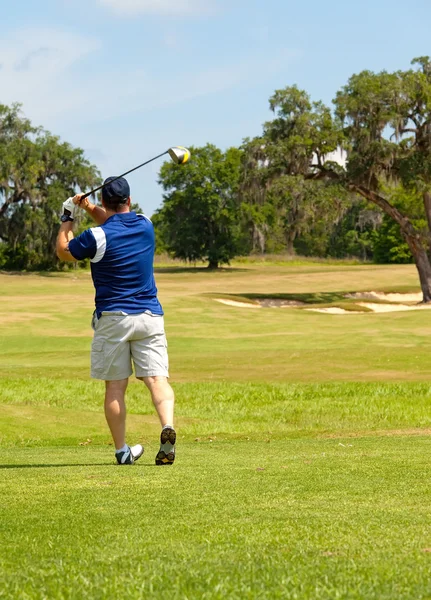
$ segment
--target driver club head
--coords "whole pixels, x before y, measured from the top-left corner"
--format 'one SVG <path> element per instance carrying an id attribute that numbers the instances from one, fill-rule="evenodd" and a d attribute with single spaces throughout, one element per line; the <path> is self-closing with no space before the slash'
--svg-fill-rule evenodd
<path id="1" fill-rule="evenodd" d="M 174 163 L 179 165 L 184 164 L 189 161 L 191 155 L 190 151 L 186 148 L 181 146 L 174 146 L 176 147 L 171 147 L 168 151 L 169 154 Z"/>

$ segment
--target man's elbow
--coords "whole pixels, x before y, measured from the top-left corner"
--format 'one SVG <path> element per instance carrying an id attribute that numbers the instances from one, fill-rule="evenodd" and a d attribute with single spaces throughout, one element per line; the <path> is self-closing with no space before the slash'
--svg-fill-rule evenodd
<path id="1" fill-rule="evenodd" d="M 72 255 L 68 249 L 67 250 L 63 248 L 57 247 L 56 252 L 57 256 L 61 261 L 70 262 L 75 262 L 76 260 Z"/>

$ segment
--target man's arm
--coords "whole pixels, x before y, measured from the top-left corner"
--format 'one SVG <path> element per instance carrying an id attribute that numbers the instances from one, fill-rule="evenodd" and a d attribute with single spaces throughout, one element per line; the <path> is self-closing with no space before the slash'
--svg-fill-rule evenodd
<path id="1" fill-rule="evenodd" d="M 98 225 L 104 224 L 107 219 L 106 212 L 104 208 L 91 203 L 88 198 L 82 199 L 82 194 L 78 194 L 73 198 L 73 202 L 78 206 L 86 211 Z"/>
<path id="2" fill-rule="evenodd" d="M 56 253 L 60 260 L 71 262 L 88 258 L 93 259 L 97 251 L 97 243 L 91 228 L 85 231 L 75 239 L 73 232 L 73 224 L 76 214 L 79 209 L 78 206 L 81 201 L 82 194 L 68 199 L 63 203 L 63 213 L 61 216 L 61 223 L 56 242 Z M 103 222 L 106 220 L 106 213 L 103 211 L 105 215 Z"/>
<path id="3" fill-rule="evenodd" d="M 72 262 L 77 261 L 72 255 L 69 250 L 69 241 L 74 238 L 73 229 L 73 221 L 62 222 L 61 224 L 56 243 L 56 251 L 57 255 L 60 260 Z"/>

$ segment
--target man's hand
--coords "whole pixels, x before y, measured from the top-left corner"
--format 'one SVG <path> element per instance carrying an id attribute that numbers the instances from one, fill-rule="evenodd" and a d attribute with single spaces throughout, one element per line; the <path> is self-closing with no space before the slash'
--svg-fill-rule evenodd
<path id="1" fill-rule="evenodd" d="M 61 219 L 63 222 L 68 221 L 73 221 L 78 214 L 79 208 L 74 201 L 74 197 L 70 197 L 65 201 L 63 202 L 62 207 L 62 212 Z"/>
<path id="2" fill-rule="evenodd" d="M 72 198 L 67 200 L 72 200 L 76 210 L 82 209 L 85 210 L 98 225 L 102 225 L 108 219 L 106 212 L 104 208 L 91 203 L 88 197 L 83 198 L 84 194 L 77 194 Z"/>
<path id="3" fill-rule="evenodd" d="M 90 204 L 88 197 L 83 198 L 84 194 L 76 194 L 72 199 L 74 205 L 84 210 L 88 208 Z"/>

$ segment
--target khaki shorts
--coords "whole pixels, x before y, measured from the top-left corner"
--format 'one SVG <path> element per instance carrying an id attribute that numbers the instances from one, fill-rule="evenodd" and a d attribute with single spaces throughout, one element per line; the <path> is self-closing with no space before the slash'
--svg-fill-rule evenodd
<path id="1" fill-rule="evenodd" d="M 92 323 L 94 334 L 91 351 L 91 377 L 108 381 L 126 379 L 132 375 L 132 360 L 134 365 L 136 377 L 164 376 L 169 378 L 168 366 L 167 342 L 164 329 L 164 321 L 163 316 L 147 313 L 127 315 L 121 312 L 113 312 L 109 313 L 103 313 L 98 320 L 95 316 Z"/>

